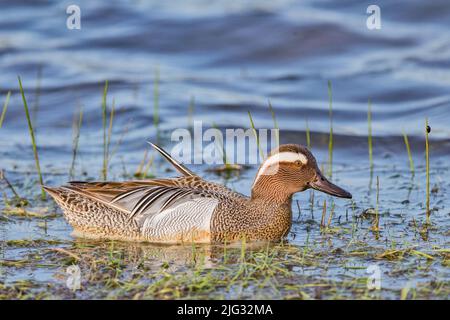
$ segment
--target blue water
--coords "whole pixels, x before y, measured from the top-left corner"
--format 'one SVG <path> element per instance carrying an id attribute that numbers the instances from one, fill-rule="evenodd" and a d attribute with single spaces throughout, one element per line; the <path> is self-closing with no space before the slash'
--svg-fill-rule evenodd
<path id="1" fill-rule="evenodd" d="M 271 128 L 273 124 L 267 101 L 272 103 L 281 132 L 281 142 L 306 144 L 306 121 L 311 131 L 312 149 L 321 164 L 326 167 L 328 156 L 329 111 L 327 81 L 332 83 L 334 145 L 334 179 L 353 193 L 358 213 L 374 205 L 376 176 L 381 177 L 380 209 L 388 214 L 385 221 L 396 232 L 385 234 L 387 238 L 405 239 L 400 231 L 413 218 L 423 221 L 425 183 L 424 164 L 424 122 L 427 117 L 431 126 L 431 182 L 440 190 L 432 197 L 432 206 L 436 208 L 433 219 L 441 227 L 433 238 L 418 245 L 425 251 L 433 245 L 448 247 L 448 208 L 450 137 L 450 4 L 446 1 L 376 1 L 381 9 L 381 30 L 369 30 L 366 25 L 368 1 L 181 1 L 2 1 L 0 14 L 0 104 L 8 91 L 13 91 L 0 136 L 0 166 L 21 193 L 32 199 L 38 195 L 33 155 L 17 79 L 20 74 L 31 111 L 45 183 L 55 185 L 67 182 L 72 156 L 73 121 L 82 106 L 84 112 L 75 179 L 98 179 L 102 162 L 101 98 L 104 81 L 109 80 L 108 107 L 114 99 L 117 112 L 114 121 L 112 146 L 121 141 L 110 165 L 109 179 L 122 180 L 134 172 L 143 156 L 147 139 L 157 140 L 153 118 L 155 74 L 159 73 L 159 90 L 160 143 L 169 149 L 172 145 L 169 138 L 173 129 L 189 127 L 189 103 L 195 100 L 191 119 L 203 121 L 205 127 L 250 127 L 247 111 L 251 112 L 257 128 Z M 47 234 L 33 222 L 2 223 L 2 239 L 24 239 L 48 236 L 65 240 L 70 239 L 70 228 L 61 217 L 50 223 Z M 228 181 L 205 171 L 206 165 L 192 165 L 192 170 L 247 194 L 256 170 L 255 166 Z M 367 142 L 367 111 L 369 98 L 372 102 L 372 130 L 374 137 L 374 172 L 370 180 Z M 75 3 L 81 8 L 81 30 L 69 30 L 66 26 L 66 7 Z M 305 216 L 293 225 L 290 241 L 302 245 L 308 228 Z M 411 182 L 403 132 L 408 133 L 417 175 Z M 165 177 L 167 165 L 156 155 L 152 174 Z M 336 199 L 336 220 L 351 208 L 351 203 Z M 309 192 L 296 196 L 303 208 L 308 206 Z M 314 219 L 320 219 L 321 210 L 318 206 Z M 325 196 L 317 195 L 317 202 L 321 204 Z M 2 185 L 9 196 L 11 191 Z"/>

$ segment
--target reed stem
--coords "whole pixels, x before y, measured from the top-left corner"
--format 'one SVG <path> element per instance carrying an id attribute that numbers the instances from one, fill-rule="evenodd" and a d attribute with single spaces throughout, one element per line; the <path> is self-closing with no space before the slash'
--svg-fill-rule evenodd
<path id="1" fill-rule="evenodd" d="M 43 187 L 44 185 L 40 166 L 37 148 L 34 132 L 27 103 L 22 84 L 20 76 L 18 76 L 18 80 L 21 94 L 24 106 L 26 116 L 30 135 L 32 144 L 35 161 L 37 171 L 41 188 L 41 199 L 44 200 L 46 199 L 46 195 L 45 191 Z"/>
<path id="2" fill-rule="evenodd" d="M 307 147 L 310 151 L 311 149 L 311 141 L 310 130 L 308 120 L 308 119 L 307 117 L 305 121 L 306 123 L 306 137 Z"/>
<path id="3" fill-rule="evenodd" d="M 115 113 L 115 100 L 113 97 L 111 108 L 109 120 L 108 132 L 107 133 L 106 153 L 107 159 L 106 163 L 107 167 L 109 166 L 110 154 L 110 148 L 112 135 L 113 121 Z"/>
<path id="4" fill-rule="evenodd" d="M 369 158 L 370 170 L 373 170 L 373 151 L 372 132 L 372 114 L 371 110 L 372 108 L 371 104 L 371 100 L 369 97 L 368 104 L 368 112 L 367 116 L 368 124 L 368 140 Z"/>
<path id="5" fill-rule="evenodd" d="M 333 214 L 334 214 L 335 204 L 336 203 L 332 202 L 331 210 L 328 221 L 327 227 L 328 229 L 331 225 Z"/>
<path id="6" fill-rule="evenodd" d="M 374 229 L 375 231 L 379 231 L 379 196 L 380 187 L 379 176 L 377 176 L 377 185 L 376 202 L 376 215 Z"/>
<path id="7" fill-rule="evenodd" d="M 429 150 L 429 133 L 431 132 L 431 128 L 429 126 L 428 122 L 428 118 L 426 118 L 425 123 L 425 131 L 426 153 L 426 222 L 428 226 L 430 223 L 430 217 L 431 213 L 430 208 L 430 171 Z"/>
<path id="8" fill-rule="evenodd" d="M 10 98 L 11 94 L 11 91 L 8 91 L 3 107 L 1 116 L 0 117 L 0 127 L 1 129 L 6 113 Z"/>
<path id="9" fill-rule="evenodd" d="M 248 111 L 248 114 L 251 125 L 254 135 L 256 139 L 258 149 L 260 154 L 261 160 L 262 162 L 264 159 L 264 154 L 260 146 L 260 143 L 258 134 L 253 121 L 250 111 Z"/>
<path id="10" fill-rule="evenodd" d="M 377 180 L 376 185 L 377 185 L 376 196 L 375 216 L 375 218 L 372 223 L 371 231 L 373 231 L 377 233 L 376 239 L 377 238 L 378 240 L 378 232 L 380 231 L 379 224 L 379 192 L 380 188 L 379 181 L 379 176 L 377 176 Z"/>
<path id="11" fill-rule="evenodd" d="M 71 167 L 69 172 L 69 176 L 71 180 L 72 179 L 74 175 L 75 166 L 77 153 L 78 153 L 78 148 L 80 133 L 82 123 L 83 115 L 83 109 L 80 107 L 78 122 L 74 123 L 73 146 L 72 150 L 73 152 Z"/>
<path id="12" fill-rule="evenodd" d="M 403 131 L 403 135 L 404 141 L 407 151 L 409 160 L 410 170 L 412 175 L 414 176 L 415 173 L 414 164 L 413 160 L 410 146 L 409 141 L 407 134 Z"/>
<path id="13" fill-rule="evenodd" d="M 148 149 L 146 148 L 144 152 L 144 154 L 143 158 L 139 164 L 139 165 L 135 173 L 135 175 L 136 177 L 141 176 L 143 172 L 143 168 L 147 159 L 148 153 Z"/>
<path id="14" fill-rule="evenodd" d="M 276 146 L 277 148 L 280 144 L 279 128 L 278 123 L 276 118 L 275 113 L 270 100 L 268 102 L 269 106 L 269 110 L 270 110 L 274 125 L 274 127 L 276 131 Z"/>
<path id="15" fill-rule="evenodd" d="M 154 155 L 152 154 L 143 171 L 142 174 L 141 178 L 144 179 L 147 177 L 148 177 L 148 173 L 153 163 L 154 159 Z"/>
<path id="16" fill-rule="evenodd" d="M 222 155 L 222 159 L 224 163 L 226 169 L 230 167 L 230 164 L 227 157 L 225 148 L 222 140 L 218 139 L 214 141 L 216 142 L 215 143 L 219 144 L 218 149 L 221 153 Z M 213 121 L 212 126 L 213 128 L 217 130 L 219 130 L 219 129 L 215 123 Z M 216 147 L 217 149 L 217 146 Z"/>
<path id="17" fill-rule="evenodd" d="M 332 174 L 333 154 L 333 134 L 332 107 L 332 87 L 331 82 L 332 81 L 328 80 L 328 86 L 329 106 L 329 119 L 330 123 L 329 144 L 329 153 L 328 174 L 331 179 L 332 178 Z"/>
<path id="18" fill-rule="evenodd" d="M 327 207 L 326 199 L 325 201 L 324 199 L 323 208 L 321 222 L 321 226 L 322 228 L 325 227 L 325 219 Z"/>
<path id="19" fill-rule="evenodd" d="M 8 179 L 7 179 L 3 169 L 0 169 L 0 180 L 6 181 L 5 182 L 10 189 L 13 193 L 17 200 L 18 199 L 22 199 L 18 193 Z M 5 196 L 6 198 L 6 195 Z"/>
<path id="20" fill-rule="evenodd" d="M 106 127 L 107 119 L 106 121 L 107 115 L 107 100 L 108 84 L 108 80 L 106 80 L 104 86 L 103 94 L 102 99 L 102 116 L 103 138 L 103 159 L 102 176 L 103 180 L 107 180 L 107 138 Z"/>

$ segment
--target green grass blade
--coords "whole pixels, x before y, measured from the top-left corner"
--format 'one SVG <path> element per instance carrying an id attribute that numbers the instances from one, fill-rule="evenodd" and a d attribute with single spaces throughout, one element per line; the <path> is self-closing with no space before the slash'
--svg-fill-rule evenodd
<path id="1" fill-rule="evenodd" d="M 104 86 L 103 94 L 102 99 L 102 116 L 103 138 L 103 157 L 102 176 L 103 180 L 106 180 L 107 176 L 107 146 L 106 148 L 107 140 L 106 126 L 107 120 L 106 121 L 107 115 L 107 100 L 108 84 L 108 80 L 106 80 Z"/>
<path id="2" fill-rule="evenodd" d="M 18 80 L 21 94 L 23 102 L 29 130 L 32 143 L 33 151 L 35 160 L 36 168 L 38 173 L 40 186 L 41 186 L 41 199 L 44 200 L 46 199 L 46 195 L 45 191 L 43 187 L 44 185 L 40 166 L 38 154 L 35 137 L 33 127 L 32 125 L 29 111 L 28 106 L 24 92 L 20 76 L 18 76 Z"/>
<path id="3" fill-rule="evenodd" d="M 82 124 L 83 116 L 83 110 L 80 106 L 78 121 L 74 126 L 74 129 L 72 155 L 72 160 L 71 167 L 69 173 L 70 180 L 74 177 L 74 172 L 75 168 L 76 158 L 78 151 L 78 147 L 81 128 Z"/>
<path id="4" fill-rule="evenodd" d="M 373 170 L 373 151 L 372 132 L 372 108 L 371 99 L 369 99 L 368 102 L 368 112 L 367 116 L 368 126 L 368 144 L 369 156 L 369 160 L 370 170 Z"/>
<path id="5" fill-rule="evenodd" d="M 0 117 L 0 127 L 1 129 L 6 113 L 10 98 L 11 94 L 11 91 L 8 91 L 3 107 L 1 116 Z"/>
<path id="6" fill-rule="evenodd" d="M 331 226 L 331 224 L 335 208 L 335 204 L 336 203 L 332 202 L 331 207 L 330 214 L 328 219 L 327 228 L 330 228 Z"/>
<path id="7" fill-rule="evenodd" d="M 328 87 L 329 105 L 329 119 L 330 123 L 329 144 L 329 153 L 328 170 L 328 174 L 330 178 L 332 178 L 332 174 L 333 154 L 333 131 L 332 110 L 332 89 L 331 82 L 329 79 L 328 83 Z"/>
<path id="8" fill-rule="evenodd" d="M 269 106 L 269 110 L 270 110 L 274 125 L 274 127 L 276 130 L 276 146 L 277 148 L 280 144 L 279 129 L 278 123 L 276 118 L 275 113 L 270 100 L 268 102 Z"/>
<path id="9" fill-rule="evenodd" d="M 430 213 L 431 215 L 430 206 L 430 171 L 429 150 L 429 134 L 431 130 L 430 129 L 428 122 L 428 118 L 426 118 L 425 123 L 425 131 L 426 153 L 426 222 L 428 226 L 430 223 Z"/>
<path id="10" fill-rule="evenodd" d="M 379 199 L 380 185 L 379 176 L 377 176 L 377 185 L 376 202 L 376 217 L 375 226 L 375 230 L 377 231 L 381 230 L 379 228 Z"/>
<path id="11" fill-rule="evenodd" d="M 221 152 L 223 161 L 226 167 L 228 167 L 230 163 L 229 162 L 227 157 L 225 148 L 223 143 L 222 140 L 218 139 L 214 142 L 219 144 L 219 151 Z M 220 130 L 214 122 L 213 121 L 212 126 L 213 128 L 217 130 Z"/>
<path id="12" fill-rule="evenodd" d="M 107 138 L 106 149 L 107 161 L 107 165 L 109 164 L 110 150 L 111 141 L 112 135 L 113 121 L 115 113 L 115 99 L 113 98 L 111 110 L 109 120 L 109 124 Z"/>
<path id="13" fill-rule="evenodd" d="M 409 161 L 411 174 L 414 175 L 415 173 L 414 163 L 413 160 L 410 146 L 409 141 L 407 134 L 403 131 L 403 136 L 405 145 L 407 150 Z"/>
<path id="14" fill-rule="evenodd" d="M 311 138 L 309 125 L 308 120 L 308 119 L 307 117 L 305 121 L 306 131 L 306 137 L 307 147 L 310 151 L 311 149 Z"/>
<path id="15" fill-rule="evenodd" d="M 146 166 L 143 171 L 141 178 L 143 179 L 151 176 L 149 176 L 149 171 L 153 164 L 154 159 L 154 155 L 152 154 Z"/>
<path id="16" fill-rule="evenodd" d="M 327 206 L 326 200 L 324 200 L 322 213 L 321 224 L 321 228 L 325 227 L 325 221 Z"/>
<path id="17" fill-rule="evenodd" d="M 258 134 L 253 121 L 250 111 L 248 111 L 248 114 L 250 122 L 254 135 L 256 139 L 258 149 L 260 153 L 261 159 L 262 162 L 264 159 L 264 155 L 263 151 L 260 146 L 260 143 Z"/>

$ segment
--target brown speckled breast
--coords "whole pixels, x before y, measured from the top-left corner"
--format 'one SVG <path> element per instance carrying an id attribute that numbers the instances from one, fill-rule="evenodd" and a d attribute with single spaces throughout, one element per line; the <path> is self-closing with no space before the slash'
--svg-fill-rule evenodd
<path id="1" fill-rule="evenodd" d="M 213 215 L 211 223 L 211 242 L 217 242 L 232 241 L 244 238 L 248 240 L 262 240 L 277 241 L 286 236 L 291 227 L 291 219 L 292 215 L 291 206 L 291 201 L 281 204 L 258 199 L 252 200 L 244 198 L 227 201 L 223 201 L 219 203 Z"/>

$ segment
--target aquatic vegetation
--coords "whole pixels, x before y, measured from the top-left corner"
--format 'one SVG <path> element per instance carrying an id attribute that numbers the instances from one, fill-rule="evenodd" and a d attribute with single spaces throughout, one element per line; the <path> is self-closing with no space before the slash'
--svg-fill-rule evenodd
<path id="1" fill-rule="evenodd" d="M 134 174 L 134 177 L 142 179 L 146 178 L 150 178 L 154 177 L 153 175 L 149 174 L 150 168 L 152 167 L 154 159 L 154 155 L 152 154 L 148 160 L 148 149 L 146 148 L 144 152 L 144 154 L 143 158 L 140 162 L 138 167 Z"/>
<path id="2" fill-rule="evenodd" d="M 325 226 L 325 221 L 327 208 L 327 204 L 326 200 L 324 200 L 323 205 L 322 216 L 321 220 L 321 224 L 320 224 L 323 229 Z"/>
<path id="3" fill-rule="evenodd" d="M 448 266 L 450 255 L 448 249 L 423 242 L 414 242 L 413 234 L 422 234 L 413 217 L 411 224 L 403 224 L 406 239 L 402 244 L 389 233 L 390 228 L 396 228 L 392 217 L 382 218 L 386 232 L 380 233 L 380 218 L 386 216 L 380 212 L 380 176 L 376 176 L 376 206 L 367 216 L 360 214 L 365 200 L 352 201 L 351 205 L 346 206 L 333 202 L 327 204 L 327 200 L 311 191 L 308 198 L 311 215 L 301 213 L 300 205 L 297 200 L 298 215 L 294 223 L 295 229 L 289 236 L 289 241 L 276 244 L 257 245 L 243 241 L 239 244 L 229 244 L 206 246 L 187 242 L 184 246 L 162 247 L 144 244 L 122 243 L 111 241 L 63 240 L 59 237 L 7 239 L 0 243 L 0 247 L 10 252 L 22 248 L 27 248 L 27 254 L 17 254 L 12 258 L 0 258 L 0 265 L 5 272 L 22 275 L 23 280 L 0 283 L 0 298 L 24 299 L 57 298 L 153 299 L 262 298 L 291 299 L 370 299 L 389 298 L 398 299 L 445 298 L 450 294 L 444 277 L 434 277 L 435 271 Z M 24 221 L 33 225 L 44 234 L 62 221 L 61 215 L 50 208 L 35 208 L 18 194 L 29 196 L 33 189 L 28 189 L 20 184 L 14 187 L 6 177 L 2 177 L 14 197 L 5 201 L 0 213 L 0 222 L 7 225 Z M 386 268 L 393 270 L 385 277 L 401 282 L 393 289 L 382 288 L 378 293 L 367 289 L 366 264 L 372 260 L 390 263 Z M 116 115 L 114 98 L 110 110 L 102 108 L 104 143 L 108 165 L 115 149 L 111 150 L 114 135 L 113 126 Z M 66 267 L 75 264 L 81 268 L 83 277 L 82 291 L 73 293 L 65 287 Z M 83 120 L 83 109 L 74 118 L 71 173 L 72 173 L 78 148 L 80 131 Z M 153 157 L 146 148 L 136 174 L 137 178 L 148 178 L 153 164 Z M 31 268 L 53 275 L 44 289 L 39 281 L 29 279 L 26 275 Z M 430 168 L 428 130 L 425 137 L 427 167 L 423 170 L 418 166 L 418 174 L 427 176 L 428 184 L 427 195 L 428 201 L 431 193 L 429 182 L 432 172 Z M 419 285 L 407 285 L 400 279 L 405 272 L 411 277 L 425 277 Z M 344 278 L 322 277 L 331 268 L 339 268 L 339 273 Z M 315 221 L 313 213 L 315 204 L 322 209 L 322 217 Z M 373 243 L 367 237 L 367 229 L 376 233 L 379 242 Z M 426 232 L 438 237 L 444 231 L 427 227 Z M 248 111 L 252 130 L 256 131 L 252 116 Z M 276 127 L 273 107 L 269 106 Z M 327 150 L 326 146 L 317 145 L 318 149 Z M 309 134 L 308 120 L 306 120 L 307 138 Z M 368 122 L 370 127 L 371 117 L 368 110 Z M 228 161 L 222 146 L 224 161 Z M 24 199 L 21 204 L 13 199 Z M 304 245 L 298 246 L 299 241 L 305 241 Z M 394 174 L 391 179 L 401 179 Z M 188 253 L 187 259 L 181 258 Z"/>
<path id="4" fill-rule="evenodd" d="M 332 204 L 329 217 L 328 219 L 327 228 L 329 229 L 331 226 L 331 224 L 335 208 L 335 205 L 333 201 Z"/>
<path id="5" fill-rule="evenodd" d="M 5 174 L 3 169 L 0 169 L 0 180 L 3 180 L 12 192 L 14 196 L 14 198 L 10 200 L 7 199 L 5 193 L 5 204 L 8 205 L 12 205 L 16 207 L 23 207 L 27 205 L 28 205 L 28 200 L 20 196 L 14 187 L 7 178 Z"/>
<path id="6" fill-rule="evenodd" d="M 375 218 L 373 224 L 371 230 L 375 232 L 379 232 L 380 230 L 379 224 L 380 220 L 379 213 L 379 195 L 380 189 L 379 176 L 377 176 L 377 181 L 376 186 L 377 184 L 376 197 Z"/>
<path id="7" fill-rule="evenodd" d="M 103 158 L 102 175 L 102 179 L 105 180 L 107 179 L 108 156 L 107 151 L 108 150 L 107 143 L 107 100 L 108 84 L 108 80 L 105 81 L 103 92 L 101 108 L 102 112 L 102 116 L 103 138 Z"/>
<path id="8" fill-rule="evenodd" d="M 308 118 L 306 118 L 305 121 L 305 125 L 306 139 L 307 147 L 310 151 L 311 149 L 311 138 L 309 125 L 308 120 Z"/>
<path id="9" fill-rule="evenodd" d="M 2 127 L 3 123 L 5 117 L 9 102 L 11 94 L 11 90 L 10 92 L 9 90 L 6 96 L 5 101 L 3 105 L 2 112 L 0 118 L 0 128 Z"/>
<path id="10" fill-rule="evenodd" d="M 431 128 L 428 124 L 428 118 L 426 118 L 425 123 L 425 139 L 426 149 L 425 153 L 426 161 L 426 224 L 430 226 L 430 217 L 431 213 L 430 208 L 430 171 L 429 150 L 429 133 L 431 132 Z"/>
<path id="11" fill-rule="evenodd" d="M 329 155 L 328 162 L 328 175 L 331 179 L 332 178 L 333 172 L 332 168 L 333 162 L 333 126 L 332 99 L 332 87 L 331 82 L 332 81 L 328 80 L 328 87 L 329 107 L 329 113 L 330 129 L 329 133 L 328 154 Z"/>
<path id="12" fill-rule="evenodd" d="M 278 147 L 280 144 L 279 128 L 278 123 L 276 118 L 275 113 L 270 100 L 269 99 L 268 103 L 272 118 L 274 126 L 274 129 L 276 129 L 276 134 L 275 132 L 276 140 L 276 146 Z M 274 148 L 273 146 L 272 148 Z"/>
<path id="13" fill-rule="evenodd" d="M 263 161 L 265 159 L 263 150 L 262 149 L 260 145 L 259 137 L 253 121 L 253 119 L 251 115 L 250 111 L 248 111 L 248 115 L 250 122 L 252 130 L 256 140 L 258 151 L 259 149 L 260 157 L 261 161 Z"/>
<path id="14" fill-rule="evenodd" d="M 149 178 L 153 178 L 154 176 L 149 173 L 151 167 L 152 167 L 154 160 L 154 154 L 152 154 L 149 159 L 145 167 L 142 172 L 141 177 L 142 179 Z"/>
<path id="15" fill-rule="evenodd" d="M 147 148 L 145 148 L 143 157 L 139 164 L 137 169 L 136 170 L 134 174 L 134 177 L 138 177 L 142 176 L 143 173 L 143 169 L 146 162 L 147 162 L 148 152 L 149 149 Z"/>
<path id="16" fill-rule="evenodd" d="M 406 132 L 403 131 L 403 135 L 404 141 L 406 148 L 409 160 L 410 170 L 412 175 L 414 176 L 415 173 L 414 164 L 413 160 L 410 146 L 408 137 L 406 133 Z"/>
<path id="17" fill-rule="evenodd" d="M 28 106 L 23 88 L 20 76 L 19 75 L 18 80 L 21 94 L 25 111 L 25 113 L 28 125 L 30 135 L 32 144 L 34 157 L 35 159 L 35 163 L 39 179 L 39 181 L 41 189 L 41 199 L 44 200 L 46 199 L 46 195 L 45 191 L 43 187 L 44 185 L 40 166 L 37 148 L 34 132 L 33 126 L 32 125 L 29 111 Z"/>
<path id="18" fill-rule="evenodd" d="M 219 174 L 225 173 L 226 180 L 227 179 L 229 178 L 231 173 L 236 172 L 239 174 L 239 171 L 243 169 L 243 166 L 236 164 L 231 163 L 228 158 L 227 156 L 225 147 L 222 140 L 218 139 L 219 140 L 215 140 L 216 146 L 216 150 L 218 150 L 221 154 L 224 165 L 209 169 L 207 170 Z M 211 126 L 217 130 L 219 130 L 216 124 L 214 122 Z"/>
<path id="19" fill-rule="evenodd" d="M 368 111 L 367 115 L 368 127 L 368 141 L 369 159 L 370 169 L 372 172 L 373 168 L 373 151 L 372 132 L 372 113 L 371 108 L 372 110 L 371 103 L 371 99 L 369 99 L 368 102 Z"/>

